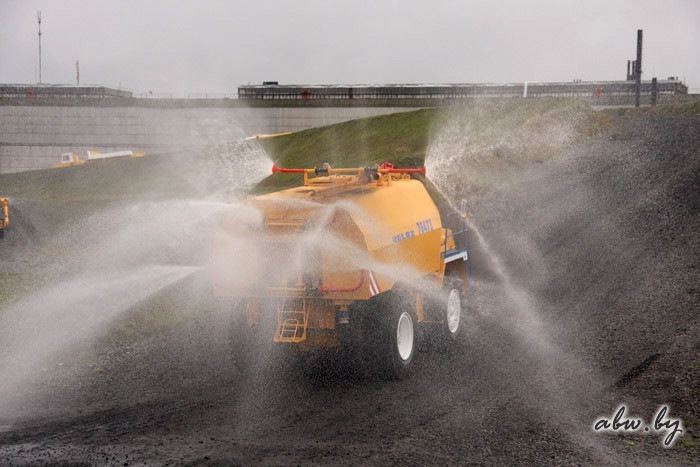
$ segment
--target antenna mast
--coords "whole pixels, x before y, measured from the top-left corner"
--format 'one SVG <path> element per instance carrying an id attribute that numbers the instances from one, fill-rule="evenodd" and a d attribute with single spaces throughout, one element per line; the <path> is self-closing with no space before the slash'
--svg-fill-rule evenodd
<path id="1" fill-rule="evenodd" d="M 39 47 L 39 84 L 43 83 L 42 82 L 41 63 L 41 34 L 42 36 L 41 29 L 41 12 L 39 9 L 37 12 L 38 27 Z"/>

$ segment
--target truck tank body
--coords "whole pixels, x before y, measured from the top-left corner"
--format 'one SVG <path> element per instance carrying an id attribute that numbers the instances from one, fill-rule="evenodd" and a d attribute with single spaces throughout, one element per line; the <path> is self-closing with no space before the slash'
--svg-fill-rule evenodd
<path id="1" fill-rule="evenodd" d="M 339 300 L 366 300 L 393 287 L 397 273 L 411 277 L 438 275 L 444 267 L 440 257 L 442 227 L 439 213 L 422 183 L 411 179 L 399 179 L 383 185 L 341 186 L 336 183 L 324 186 L 320 180 L 313 187 L 305 186 L 251 198 L 242 203 L 253 209 L 261 214 L 253 223 L 242 220 L 239 212 L 233 212 L 223 220 L 214 242 L 213 265 L 215 294 L 221 296 L 290 295 L 294 296 L 306 294 Z M 241 261 L 245 264 L 246 274 L 241 274 Z"/>

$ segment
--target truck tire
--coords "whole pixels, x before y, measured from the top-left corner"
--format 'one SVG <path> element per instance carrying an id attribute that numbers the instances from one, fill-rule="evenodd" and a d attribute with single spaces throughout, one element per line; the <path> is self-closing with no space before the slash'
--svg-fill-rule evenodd
<path id="1" fill-rule="evenodd" d="M 464 291 L 464 285 L 460 279 L 456 277 L 450 276 L 445 279 L 445 283 L 443 287 L 446 302 L 443 306 L 442 319 L 443 317 L 442 334 L 443 339 L 449 342 L 457 340 L 462 328 L 462 313 L 464 309 L 465 302 Z"/>
<path id="2" fill-rule="evenodd" d="M 428 344 L 431 348 L 440 352 L 448 350 L 457 340 L 464 326 L 464 313 L 466 309 L 466 302 L 464 290 L 464 285 L 461 279 L 455 275 L 447 275 L 444 280 L 442 289 L 438 298 L 434 298 L 428 302 L 430 318 L 439 322 L 439 324 L 430 325 Z"/>
<path id="3" fill-rule="evenodd" d="M 248 300 L 237 300 L 231 310 L 232 314 L 229 326 L 230 331 L 229 334 L 231 353 L 235 369 L 247 373 L 261 366 L 266 354 L 265 350 L 270 345 L 266 345 L 265 338 L 266 336 L 271 342 L 273 334 L 265 333 L 262 325 L 254 327 L 249 326 L 247 316 L 247 312 Z"/>
<path id="4" fill-rule="evenodd" d="M 384 316 L 384 327 L 383 353 L 388 374 L 392 379 L 404 379 L 410 375 L 419 341 L 419 328 L 416 316 L 415 303 L 411 294 L 398 294 L 390 293 L 383 304 L 381 312 Z"/>
<path id="5" fill-rule="evenodd" d="M 244 312 L 246 304 L 245 300 L 238 300 L 230 305 L 227 311 L 231 314 L 229 322 L 229 341 L 231 354 L 234 366 L 239 370 L 248 370 L 248 357 L 254 343 L 249 331 L 246 320 L 245 312 Z"/>

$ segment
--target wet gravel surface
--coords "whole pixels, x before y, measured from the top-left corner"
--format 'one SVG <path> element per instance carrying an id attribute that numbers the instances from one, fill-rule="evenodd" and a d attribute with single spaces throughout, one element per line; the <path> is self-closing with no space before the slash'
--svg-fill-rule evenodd
<path id="1" fill-rule="evenodd" d="M 564 157 L 537 166 L 506 186 L 472 200 L 473 300 L 463 336 L 449 353 L 430 350 L 420 353 L 411 379 L 390 382 L 363 368 L 334 364 L 334 370 L 302 373 L 296 365 L 275 358 L 246 370 L 230 345 L 230 324 L 226 315 L 214 311 L 136 343 L 95 343 L 78 358 L 57 357 L 24 391 L 21 403 L 0 413 L 0 465 L 182 465 L 399 464 L 403 465 L 490 464 L 571 465 L 614 464 L 695 464 L 700 458 L 700 276 L 698 272 L 700 217 L 700 117 L 624 117 L 611 131 L 573 149 Z M 683 419 L 685 432 L 672 448 L 662 448 L 662 433 L 595 433 L 593 423 L 603 416 L 610 418 L 622 403 L 647 423 L 660 405 L 669 404 L 671 417 Z"/>

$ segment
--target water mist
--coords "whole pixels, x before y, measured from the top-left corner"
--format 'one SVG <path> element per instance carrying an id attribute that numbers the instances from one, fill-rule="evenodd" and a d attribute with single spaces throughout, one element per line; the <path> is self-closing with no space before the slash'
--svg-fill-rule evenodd
<path id="1" fill-rule="evenodd" d="M 42 274 L 52 278 L 47 285 L 5 306 L 0 312 L 0 419 L 5 421 L 34 415 L 29 406 L 38 402 L 29 387 L 40 383 L 46 367 L 55 366 L 57 358 L 78 358 L 79 351 L 106 335 L 117 321 L 137 305 L 205 270 L 210 260 L 211 240 L 223 213 L 239 212 L 239 206 L 227 202 L 243 197 L 248 188 L 269 174 L 272 163 L 258 144 L 248 142 L 217 146 L 208 157 L 209 170 L 186 172 L 186 179 L 206 192 L 199 198 L 164 198 L 156 193 L 153 197 L 147 191 L 137 199 L 113 205 L 86 216 L 63 231 L 54 231 L 42 246 L 43 250 L 59 253 L 41 258 Z M 211 185 L 212 171 L 218 175 L 218 181 Z M 207 289 L 193 292 L 203 296 L 211 292 Z"/>
<path id="2" fill-rule="evenodd" d="M 470 251 L 473 267 L 471 311 L 474 315 L 476 329 L 470 330 L 470 336 L 487 354 L 502 355 L 502 349 L 488 348 L 491 344 L 478 336 L 490 325 L 495 325 L 510 336 L 519 362 L 512 370 L 512 387 L 529 394 L 525 399 L 545 417 L 555 419 L 583 445 L 597 449 L 588 429 L 588 420 L 578 420 L 576 414 L 587 413 L 593 395 L 602 389 L 598 378 L 591 369 L 566 349 L 559 340 L 559 330 L 546 317 L 546 313 L 556 313 L 538 292 L 538 287 L 546 285 L 549 274 L 541 252 L 527 230 L 512 224 L 513 220 L 501 206 L 512 196 L 525 200 L 534 195 L 526 190 L 538 185 L 528 180 L 531 155 L 519 156 L 532 152 L 531 146 L 539 141 L 551 151 L 553 143 L 560 152 L 573 138 L 565 122 L 550 122 L 531 133 L 527 144 L 519 142 L 518 129 L 500 134 L 485 129 L 493 117 L 487 109 L 471 108 L 474 114 L 485 120 L 479 124 L 474 123 L 475 115 L 456 115 L 429 145 L 426 161 L 429 178 L 450 202 L 456 205 L 463 198 L 468 200 L 469 209 Z M 551 209 L 542 209 L 534 223 L 543 231 L 551 228 L 554 218 L 571 215 L 572 207 L 550 205 Z M 539 183 L 547 177 L 541 173 L 546 166 L 538 165 Z M 498 358 L 494 357 L 494 365 L 502 365 Z M 507 243 L 492 243 L 491 235 L 498 241 Z M 513 255 L 505 262 L 503 254 Z"/>

